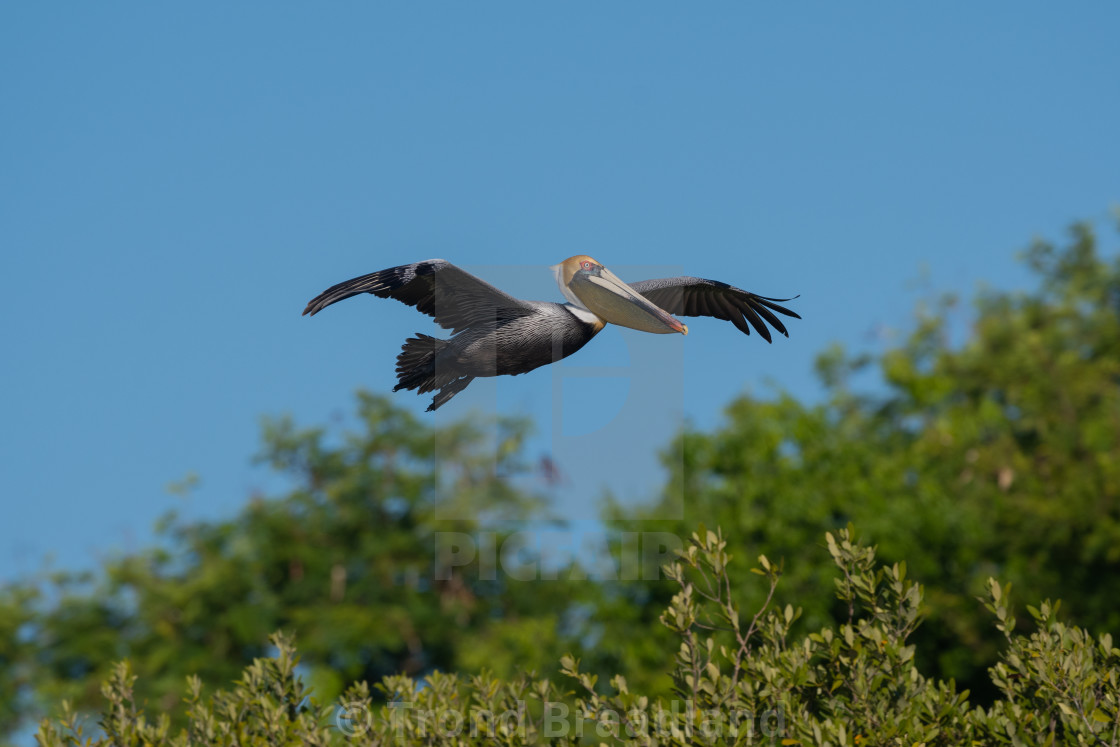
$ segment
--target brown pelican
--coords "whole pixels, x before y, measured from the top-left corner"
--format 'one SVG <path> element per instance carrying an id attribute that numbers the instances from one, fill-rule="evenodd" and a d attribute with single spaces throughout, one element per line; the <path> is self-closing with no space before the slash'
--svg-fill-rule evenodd
<path id="1" fill-rule="evenodd" d="M 445 260 L 435 259 L 385 269 L 332 286 L 309 302 L 302 314 L 314 314 L 332 304 L 361 293 L 396 299 L 434 318 L 435 322 L 452 333 L 450 339 L 440 339 L 419 333 L 406 341 L 397 359 L 397 390 L 438 391 L 427 410 L 438 409 L 477 377 L 522 374 L 574 354 L 609 323 L 653 333 L 688 333 L 687 327 L 672 316 L 708 316 L 730 321 L 747 336 L 753 327 L 768 343 L 772 338 L 766 323 L 788 338 L 787 330 L 774 312 L 799 319 L 799 315 L 777 303 L 792 300 L 763 297 L 717 281 L 691 277 L 656 279 L 626 284 L 595 259 L 578 254 L 551 268 L 568 303 L 563 304 L 516 299 Z"/>

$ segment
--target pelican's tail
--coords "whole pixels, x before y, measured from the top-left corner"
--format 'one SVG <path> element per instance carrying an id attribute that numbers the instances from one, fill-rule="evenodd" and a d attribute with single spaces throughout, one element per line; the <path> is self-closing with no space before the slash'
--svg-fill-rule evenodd
<path id="1" fill-rule="evenodd" d="M 437 371 L 436 359 L 440 351 L 448 345 L 449 341 L 418 333 L 415 337 L 407 339 L 398 357 L 396 370 L 398 382 L 392 391 L 398 391 L 402 389 L 418 390 L 419 395 L 439 389 L 427 411 L 435 410 L 465 388 L 474 378 L 470 376 L 465 376 L 449 371 Z"/>

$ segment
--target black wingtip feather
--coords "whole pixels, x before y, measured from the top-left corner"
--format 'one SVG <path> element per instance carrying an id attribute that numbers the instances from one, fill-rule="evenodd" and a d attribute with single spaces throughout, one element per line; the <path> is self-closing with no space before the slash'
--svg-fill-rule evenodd
<path id="1" fill-rule="evenodd" d="M 786 302 L 800 298 L 800 294 L 793 297 L 784 299 L 755 296 L 759 303 L 767 307 L 785 315 L 794 318 L 801 319 L 799 314 L 783 306 L 779 306 L 779 302 Z"/>
<path id="2" fill-rule="evenodd" d="M 780 319 L 776 316 L 763 304 L 757 304 L 752 306 L 774 329 L 788 338 L 788 332 Z"/>
<path id="3" fill-rule="evenodd" d="M 750 323 L 755 329 L 768 343 L 772 343 L 772 338 L 769 330 L 765 323 L 751 304 L 749 302 L 740 304 L 739 308 L 741 309 L 744 315 Z"/>

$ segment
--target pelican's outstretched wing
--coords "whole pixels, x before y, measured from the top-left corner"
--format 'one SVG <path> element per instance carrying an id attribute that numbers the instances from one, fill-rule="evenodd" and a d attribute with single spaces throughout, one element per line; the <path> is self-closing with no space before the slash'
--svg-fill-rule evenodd
<path id="1" fill-rule="evenodd" d="M 396 299 L 434 318 L 441 327 L 457 332 L 470 326 L 489 324 L 533 313 L 533 309 L 525 302 L 511 296 L 444 260 L 434 259 L 383 270 L 349 280 L 331 287 L 309 302 L 303 313 L 313 315 L 327 306 L 360 293 L 371 293 L 379 297 Z"/>
<path id="2" fill-rule="evenodd" d="M 745 334 L 749 335 L 752 326 L 767 342 L 771 342 L 771 335 L 767 322 L 780 333 L 788 337 L 788 333 L 782 322 L 773 312 L 800 319 L 798 314 L 778 304 L 793 299 L 779 299 L 760 296 L 718 281 L 692 277 L 676 277 L 635 282 L 627 284 L 647 299 L 670 314 L 681 316 L 707 316 L 730 321 Z"/>

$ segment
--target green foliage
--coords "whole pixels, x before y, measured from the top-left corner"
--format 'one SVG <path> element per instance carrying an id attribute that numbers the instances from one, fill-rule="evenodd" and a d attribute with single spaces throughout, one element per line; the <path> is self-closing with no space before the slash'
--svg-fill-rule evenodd
<path id="1" fill-rule="evenodd" d="M 1084 630 L 1055 621 L 1049 602 L 1032 611 L 1038 630 L 1028 636 L 1015 633 L 1005 590 L 990 579 L 985 605 L 994 615 L 1008 645 L 990 675 L 1004 696 L 987 709 L 969 705 L 968 693 L 920 674 L 910 639 L 923 617 L 922 587 L 908 579 L 904 564 L 877 564 L 875 549 L 854 540 L 851 528 L 825 535 L 835 569 L 836 599 L 848 612 L 846 621 L 798 638 L 790 630 L 800 611 L 770 605 L 783 571 L 762 555 L 756 568 L 766 600 L 747 620 L 733 600 L 727 543 L 720 533 L 700 529 L 666 571 L 678 590 L 661 619 L 677 643 L 663 652 L 675 685 L 672 698 L 653 697 L 630 688 L 623 673 L 613 676 L 605 693 L 596 675 L 581 672 L 579 660 L 569 655 L 561 660 L 561 673 L 576 689 L 568 690 L 526 672 L 504 681 L 485 673 L 469 677 L 434 672 L 420 681 L 406 675 L 387 676 L 377 684 L 386 701 L 376 704 L 366 683 L 353 684 L 334 705 L 320 705 L 300 681 L 292 639 L 274 634 L 275 658 L 255 660 L 232 689 L 204 697 L 201 681 L 194 676 L 187 681 L 188 724 L 176 733 L 165 715 L 151 722 L 134 697 L 135 676 L 127 663 L 117 664 L 103 688 L 105 703 L 92 745 L 322 745 L 331 744 L 528 745 L 546 740 L 557 745 L 615 742 L 633 744 L 702 745 L 762 743 L 839 745 L 1085 744 L 1120 745 L 1120 652 L 1106 635 L 1095 641 Z M 65 704 L 60 719 L 43 721 L 36 739 L 44 746 L 80 744 L 87 738 L 81 722 Z"/>
<path id="2" fill-rule="evenodd" d="M 998 619 L 997 627 L 1009 642 L 1007 651 L 991 671 L 992 680 L 1004 696 L 987 714 L 978 714 L 978 719 L 1005 743 L 1055 743 L 1052 735 L 1061 732 L 1066 743 L 1087 744 L 1120 744 L 1120 650 L 1112 646 L 1112 634 L 1103 633 L 1095 640 L 1086 630 L 1060 622 L 1056 617 L 1060 603 L 1043 602 L 1039 607 L 1026 607 L 1037 628 L 1030 636 L 1012 635 L 1016 624 L 1007 602 L 1007 591 L 991 578 L 985 605 Z"/>
<path id="3" fill-rule="evenodd" d="M 33 590 L 21 586 L 0 590 L 0 725 L 14 722 L 19 716 L 23 707 L 24 692 L 31 680 L 31 669 L 30 662 L 34 647 L 23 633 L 33 620 L 32 606 L 37 596 Z"/>
<path id="4" fill-rule="evenodd" d="M 950 296 L 920 310 L 913 330 L 878 354 L 850 356 L 837 346 L 820 356 L 817 367 L 828 394 L 821 404 L 807 404 L 786 395 L 741 397 L 727 408 L 725 422 L 712 432 L 685 431 L 669 451 L 670 480 L 664 501 L 645 513 L 651 519 L 669 515 L 684 495 L 688 513 L 681 521 L 652 524 L 659 529 L 682 534 L 698 519 L 722 526 L 732 547 L 763 547 L 772 558 L 798 559 L 823 531 L 854 523 L 879 543 L 881 556 L 891 562 L 906 560 L 912 573 L 925 579 L 933 612 L 918 635 L 925 669 L 970 688 L 984 701 L 998 695 L 985 674 L 1001 642 L 972 601 L 993 574 L 1042 596 L 1064 597 L 1071 612 L 1093 629 L 1116 629 L 1120 619 L 1120 443 L 1120 256 L 1104 257 L 1089 226 L 1076 225 L 1065 247 L 1037 241 L 1025 254 L 1027 265 L 1039 275 L 1039 289 L 1030 293 L 982 292 L 968 314 Z M 813 628 L 846 614 L 822 593 L 831 583 L 820 565 L 793 563 L 784 587 L 787 598 L 804 604 L 804 621 Z M 762 602 L 764 591 L 745 589 L 736 600 L 747 607 Z M 882 383 L 868 395 L 852 383 L 877 375 Z M 623 526 L 651 527 L 647 518 Z"/>
<path id="5" fill-rule="evenodd" d="M 669 744 L 717 744 L 773 737 L 785 744 L 961 744 L 973 736 L 966 693 L 957 693 L 952 683 L 937 683 L 922 676 L 914 664 L 914 646 L 907 641 L 922 619 L 922 588 L 906 578 L 905 565 L 882 566 L 875 564 L 875 550 L 852 541 L 850 528 L 826 536 L 829 552 L 841 576 L 834 578 L 837 600 L 848 610 L 846 621 L 798 639 L 790 631 L 802 612 L 790 606 L 770 607 L 782 570 L 763 555 L 754 571 L 767 582 L 757 589 L 766 599 L 746 622 L 734 600 L 726 542 L 721 533 L 699 530 L 679 562 L 666 570 L 680 588 L 661 621 L 681 639 L 674 676 L 676 696 L 690 707 L 677 710 L 667 729 Z M 582 702 L 593 719 L 611 710 L 625 712 L 635 703 L 623 680 L 615 678 L 616 695 L 601 698 L 591 690 L 592 680 L 580 678 L 589 694 Z"/>
<path id="6" fill-rule="evenodd" d="M 102 688 L 105 706 L 98 724 L 100 733 L 95 737 L 87 737 L 85 724 L 68 702 L 63 702 L 61 715 L 56 722 L 44 721 L 36 737 L 40 745 L 74 745 L 91 743 L 101 745 L 186 745 L 190 744 L 229 745 L 266 745 L 289 744 L 326 745 L 331 742 L 330 730 L 322 725 L 332 709 L 315 707 L 310 701 L 308 691 L 295 671 L 298 661 L 291 639 L 277 633 L 269 639 L 278 652 L 274 658 L 259 658 L 247 667 L 231 691 L 221 691 L 204 698 L 202 680 L 194 675 L 187 678 L 187 688 L 184 696 L 189 722 L 185 728 L 175 731 L 166 712 L 151 722 L 138 702 L 135 690 L 137 678 L 127 660 L 116 664 Z"/>
<path id="7" fill-rule="evenodd" d="M 351 682 L 438 668 L 452 670 L 486 660 L 508 675 L 519 665 L 554 660 L 570 642 L 554 632 L 555 650 L 525 644 L 549 623 L 555 632 L 555 592 L 563 587 L 480 577 L 479 562 L 442 569 L 433 548 L 438 531 L 472 533 L 481 526 L 476 519 L 446 520 L 441 515 L 516 518 L 527 516 L 540 502 L 513 483 L 527 469 L 517 461 L 528 426 L 520 420 L 498 421 L 490 432 L 480 419 L 466 420 L 437 432 L 384 398 L 360 393 L 356 430 L 299 429 L 287 419 L 265 423 L 263 461 L 278 471 L 292 487 L 274 499 L 256 498 L 234 519 L 188 524 L 171 516 L 164 520 L 162 547 L 108 561 L 97 584 L 82 576 L 59 576 L 49 590 L 57 601 L 39 613 L 29 589 L 21 586 L 0 598 L 0 664 L 12 658 L 13 669 L 0 666 L 0 727 L 12 728 L 19 715 L 30 710 L 28 684 L 41 707 L 67 698 L 79 710 L 100 700 L 99 683 L 115 671 L 113 662 L 126 656 L 138 678 L 136 696 L 182 724 L 186 716 L 177 692 L 184 677 L 196 673 L 208 681 L 229 681 L 250 661 L 267 653 L 264 642 L 272 629 L 299 631 L 305 674 L 319 695 L 331 700 Z M 473 512 L 449 506 L 447 496 L 470 501 Z M 493 450 L 481 435 L 495 431 L 500 441 Z M 511 649 L 523 654 L 516 662 L 506 656 Z M 441 470 L 432 461 L 437 446 Z"/>

